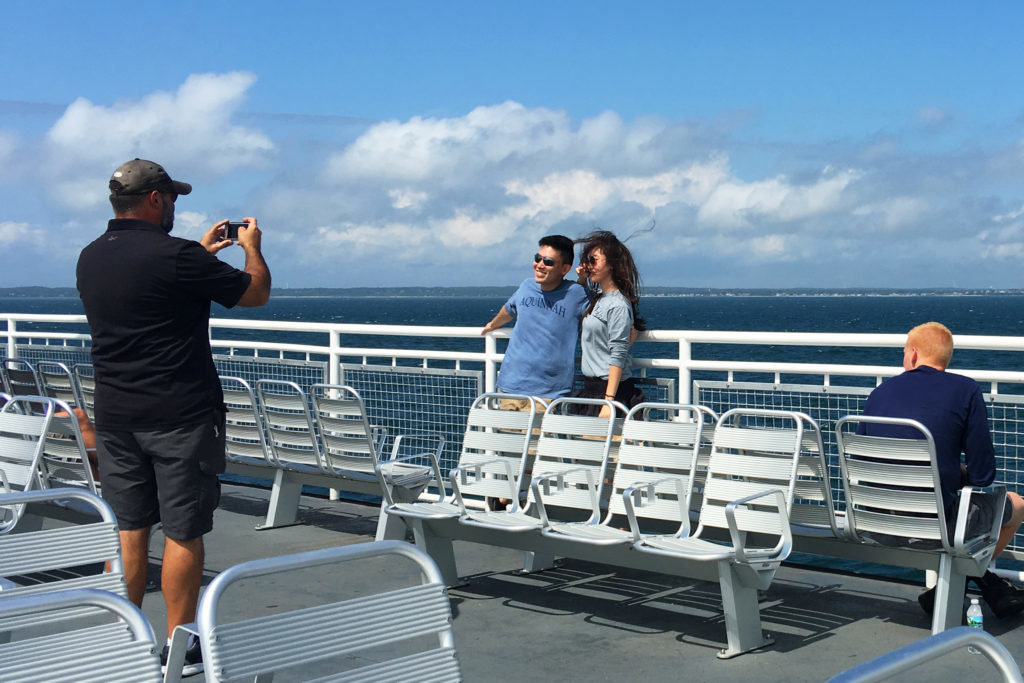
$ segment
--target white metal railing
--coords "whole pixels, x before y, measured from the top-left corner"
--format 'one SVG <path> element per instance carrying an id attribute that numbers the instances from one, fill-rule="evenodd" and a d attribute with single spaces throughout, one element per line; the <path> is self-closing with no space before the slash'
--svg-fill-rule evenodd
<path id="1" fill-rule="evenodd" d="M 242 350 L 281 356 L 292 353 L 326 357 L 333 369 L 343 357 L 384 358 L 395 364 L 400 359 L 417 359 L 427 365 L 431 361 L 451 361 L 458 365 L 469 362 L 482 363 L 485 371 L 485 388 L 492 391 L 503 354 L 498 352 L 497 339 L 508 338 L 509 329 L 498 330 L 481 337 L 478 327 L 414 326 L 317 323 L 213 318 L 210 322 L 211 344 L 232 354 Z M 781 361 L 722 360 L 693 358 L 693 344 L 717 346 L 734 345 L 869 348 L 901 348 L 905 342 L 905 334 L 802 333 L 685 330 L 655 330 L 641 333 L 639 340 L 645 350 L 652 345 L 673 345 L 676 350 L 669 355 L 664 347 L 656 347 L 660 352 L 652 356 L 633 358 L 637 368 L 668 370 L 678 376 L 679 401 L 690 400 L 691 376 L 694 371 L 720 372 L 727 381 L 732 381 L 738 373 L 758 373 L 772 375 L 778 384 L 784 374 L 821 377 L 823 386 L 830 386 L 834 377 L 870 377 L 878 382 L 901 371 L 899 365 L 887 366 L 852 364 L 796 363 Z M 18 327 L 19 323 L 61 325 L 84 324 L 86 317 L 79 315 L 0 314 L 0 320 L 6 323 L 4 356 L 16 358 L 18 342 L 81 346 L 89 343 L 89 335 L 67 331 L 40 331 Z M 451 351 L 340 345 L 341 335 L 410 338 L 430 337 L 481 341 L 482 349 L 478 351 Z M 1024 337 L 957 335 L 954 339 L 957 350 L 1024 351 Z M 999 384 L 1024 384 L 1024 371 L 951 369 L 988 385 L 988 393 L 999 394 Z M 230 340 L 216 337 L 216 330 L 244 330 L 267 333 L 259 340 Z M 267 341 L 276 333 L 306 333 L 322 338 L 313 343 L 294 343 Z"/>
<path id="2" fill-rule="evenodd" d="M 338 382 L 342 364 L 408 366 L 410 362 L 434 372 L 433 368 L 483 370 L 483 390 L 493 391 L 502 357 L 497 340 L 509 338 L 510 330 L 498 330 L 481 337 L 478 327 L 378 325 L 274 321 L 213 318 L 210 323 L 210 341 L 217 353 L 264 360 L 299 358 L 326 366 L 326 381 Z M 841 378 L 861 378 L 861 389 L 903 371 L 898 365 L 803 363 L 790 362 L 784 350 L 773 347 L 901 349 L 906 340 L 903 334 L 799 333 L 736 331 L 653 330 L 641 334 L 633 362 L 643 372 L 678 377 L 676 401 L 687 403 L 704 396 L 693 397 L 695 375 L 704 378 L 711 376 L 738 387 L 753 376 L 773 378 L 771 382 L 760 380 L 760 395 L 805 392 L 810 385 L 819 393 L 842 393 Z M 958 368 L 953 371 L 972 377 L 986 387 L 991 405 L 1005 412 L 999 421 L 998 445 L 1004 465 L 1001 474 L 1012 491 L 1024 475 L 1024 371 Z M 86 317 L 79 315 L 0 314 L 0 334 L 6 341 L 0 353 L 8 357 L 18 357 L 19 347 L 42 346 L 49 353 L 63 349 L 80 357 L 87 354 L 90 335 L 81 331 Z M 960 335 L 953 337 L 958 350 L 1024 352 L 1024 337 Z M 721 360 L 722 348 L 736 345 L 758 346 L 757 360 Z M 1018 559 L 1024 559 L 1024 534 L 1019 534 L 1008 550 Z M 462 350 L 442 350 L 444 340 L 457 340 Z M 422 338 L 436 338 L 440 342 L 423 348 Z M 381 337 L 394 338 L 395 344 L 381 344 Z M 246 339 L 228 339 L 240 333 L 251 336 Z M 694 357 L 694 345 L 699 345 L 701 357 Z M 799 392 L 793 388 L 794 377 L 800 382 Z"/>

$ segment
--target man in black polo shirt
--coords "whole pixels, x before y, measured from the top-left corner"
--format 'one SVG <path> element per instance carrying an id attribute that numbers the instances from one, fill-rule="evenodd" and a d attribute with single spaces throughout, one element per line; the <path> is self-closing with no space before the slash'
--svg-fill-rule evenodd
<path id="1" fill-rule="evenodd" d="M 95 415 L 100 477 L 104 497 L 117 515 L 130 600 L 141 606 L 147 578 L 150 527 L 162 521 L 165 538 L 161 582 L 168 612 L 168 636 L 177 625 L 193 621 L 201 582 L 204 557 L 203 535 L 212 529 L 213 512 L 219 501 L 219 475 L 225 468 L 223 396 L 211 354 L 208 331 L 211 300 L 227 307 L 264 305 L 270 296 L 271 276 L 260 251 L 261 235 L 255 218 L 244 219 L 248 226 L 239 230 L 238 243 L 246 253 L 245 270 L 238 270 L 213 256 L 234 242 L 224 239 L 226 221 L 217 222 L 198 242 L 170 236 L 177 196 L 190 194 L 191 185 L 174 180 L 155 162 L 137 159 L 119 166 L 109 182 L 114 216 L 105 233 L 82 250 L 77 267 L 77 285 L 91 331 L 95 386 Z M 197 644 L 187 655 L 188 662 L 200 661 Z"/>

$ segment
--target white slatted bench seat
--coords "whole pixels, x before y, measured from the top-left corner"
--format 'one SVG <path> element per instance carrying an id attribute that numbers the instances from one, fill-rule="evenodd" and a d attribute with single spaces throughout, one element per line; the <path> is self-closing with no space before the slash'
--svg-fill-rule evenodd
<path id="1" fill-rule="evenodd" d="M 154 632 L 143 614 L 124 597 L 103 590 L 78 588 L 31 595 L 0 598 L 0 622 L 29 622 L 46 627 L 47 635 L 31 635 L 0 644 L 0 679 L 6 683 L 71 683 L 94 682 L 155 683 L 162 680 L 160 656 Z M 92 618 L 87 625 L 76 617 L 83 613 L 107 616 L 109 621 L 97 623 Z M 110 617 L 116 617 L 117 621 L 110 623 Z"/>
<path id="2" fill-rule="evenodd" d="M 175 631 L 168 660 L 168 671 L 179 671 L 188 632 L 198 632 L 204 656 L 206 682 L 269 680 L 277 673 L 288 674 L 291 680 L 369 681 L 452 682 L 462 680 L 453 637 L 451 607 L 443 580 L 432 559 L 414 546 L 400 541 L 381 541 L 312 551 L 245 562 L 226 569 L 211 582 L 200 599 L 196 624 Z M 315 567 L 331 567 L 338 578 L 338 597 L 327 603 L 290 609 L 241 620 L 230 619 L 231 589 L 239 582 L 269 576 L 287 582 L 290 573 Z M 389 566 L 401 565 L 402 576 L 373 594 L 345 596 L 345 573 L 367 571 L 371 561 L 385 559 Z M 317 668 L 326 666 L 329 673 L 321 674 Z M 407 567 L 416 578 L 406 577 Z"/>
<path id="3" fill-rule="evenodd" d="M 1000 504 L 1005 496 L 1005 486 L 965 487 L 961 490 L 955 530 L 946 522 L 933 440 L 926 427 L 912 420 L 848 415 L 837 422 L 836 433 L 845 501 L 843 509 L 834 512 L 834 534 L 794 527 L 794 546 L 797 551 L 893 566 L 935 571 L 938 577 L 931 631 L 935 634 L 959 625 L 962 619 L 966 577 L 982 575 L 992 560 L 1002 516 L 995 511 L 992 528 L 972 538 L 964 538 L 964 524 L 971 497 L 979 493 L 990 494 L 984 504 Z M 923 436 L 919 439 L 899 439 L 860 435 L 856 433 L 856 426 L 863 423 L 902 425 L 915 429 Z"/>
<path id="4" fill-rule="evenodd" d="M 600 510 L 595 507 L 588 521 L 564 522 L 549 520 L 545 511 L 543 489 L 557 483 L 557 478 L 539 476 L 533 485 L 535 499 L 541 503 L 541 520 L 548 520 L 541 530 L 544 535 L 600 545 L 634 544 L 650 531 L 648 523 L 667 525 L 684 533 L 689 529 L 689 512 L 703 433 L 708 424 L 713 426 L 718 419 L 714 412 L 702 406 L 678 404 L 643 403 L 630 410 L 623 422 L 607 511 L 602 520 Z"/>
<path id="5" fill-rule="evenodd" d="M 411 442 L 423 446 L 417 456 L 429 462 L 430 454 L 437 460 L 445 441 L 440 435 L 393 435 L 390 459 L 383 456 L 383 431 L 370 426 L 365 404 L 355 389 L 344 385 L 314 384 L 308 394 L 294 382 L 263 379 L 256 382 L 255 391 L 271 459 L 275 468 L 267 521 L 257 528 L 272 528 L 297 523 L 299 498 L 304 485 L 315 486 L 377 496 L 387 487 L 393 500 L 415 500 L 431 480 L 431 466 L 394 460 Z M 382 506 L 378 527 L 378 538 L 383 538 L 388 524 L 388 516 Z"/>
<path id="6" fill-rule="evenodd" d="M 690 537 L 688 493 L 680 503 L 677 483 L 653 484 L 655 500 L 649 500 L 652 488 L 634 478 L 650 473 L 657 482 L 673 469 L 687 481 L 698 458 L 700 428 L 695 423 L 682 430 L 683 447 L 669 448 L 663 440 L 671 427 L 655 424 L 646 440 L 639 436 L 644 427 L 629 425 L 634 414 L 621 426 L 628 457 L 626 480 L 637 486 L 612 485 L 621 490 L 624 511 L 632 506 L 637 529 L 628 534 L 608 533 L 594 540 L 555 531 L 571 510 L 590 524 L 600 523 L 594 519 L 595 499 L 608 471 L 614 424 L 612 420 L 563 414 L 574 398 L 554 401 L 543 418 L 529 502 L 539 497 L 544 506 L 536 505 L 537 517 L 514 511 L 489 513 L 470 512 L 456 520 L 450 518 L 417 520 L 416 542 L 436 560 L 448 586 L 459 584 L 451 541 L 460 540 L 523 550 L 540 559 L 539 566 L 556 556 L 718 582 L 722 590 L 727 643 L 718 656 L 728 658 L 772 643 L 762 631 L 756 591 L 766 588 L 790 550 L 789 515 L 803 437 L 801 419 L 794 414 L 775 411 L 752 411 L 754 420 L 789 420 L 786 430 L 746 424 L 736 412 L 722 416 L 715 431 L 698 528 Z M 647 533 L 638 517 L 646 504 L 655 518 L 671 509 L 679 528 L 664 534 Z M 749 531 L 775 534 L 774 542 L 761 546 L 746 540 Z M 680 405 L 646 405 L 648 420 L 651 413 L 680 411 Z M 643 450 L 650 443 L 650 465 L 631 449 Z M 510 523 L 487 524 L 492 517 L 509 514 Z M 674 468 L 664 461 L 672 449 L 680 460 Z M 702 537 L 703 529 L 722 531 L 718 536 Z"/>
<path id="7" fill-rule="evenodd" d="M 535 441 L 533 433 L 540 423 L 540 400 L 530 396 L 496 393 L 485 393 L 476 398 L 470 408 L 458 463 L 448 477 L 444 477 L 436 457 L 430 462 L 434 477 L 431 483 L 437 490 L 437 500 L 395 501 L 388 488 L 383 490 L 387 514 L 407 519 L 458 518 L 466 508 L 466 498 L 472 497 L 481 502 L 489 498 L 504 498 L 517 504 L 526 487 L 524 473 L 532 467 L 531 446 Z M 527 410 L 505 408 L 503 401 L 526 401 Z M 404 528 L 396 528 L 396 532 L 404 535 Z M 452 483 L 452 477 L 459 483 Z"/>
<path id="8" fill-rule="evenodd" d="M 50 528 L 21 532 L 17 526 L 13 532 L 0 535 L 0 578 L 4 578 L 4 590 L 0 590 L 0 605 L 10 598 L 77 588 L 101 589 L 127 597 L 117 524 L 113 512 L 101 498 L 78 487 L 46 490 L 15 492 L 0 495 L 0 506 L 8 507 L 32 504 L 38 509 L 49 509 L 59 513 L 70 500 L 78 510 L 92 509 L 91 517 L 77 516 L 78 522 Z M 23 617 L 18 623 L 0 619 L 0 635 L 29 625 Z M 104 571 L 103 564 L 109 563 L 109 571 Z"/>

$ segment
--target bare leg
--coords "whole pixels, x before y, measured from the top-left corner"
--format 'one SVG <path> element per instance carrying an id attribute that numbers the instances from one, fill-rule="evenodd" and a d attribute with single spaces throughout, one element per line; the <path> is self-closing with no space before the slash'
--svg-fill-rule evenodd
<path id="1" fill-rule="evenodd" d="M 996 557 L 1003 551 L 1013 538 L 1018 528 L 1024 520 L 1024 501 L 1018 493 L 1011 492 L 1007 492 L 1006 497 L 1006 505 L 1010 506 L 1012 511 L 1010 520 L 1003 526 L 1001 527 L 993 557 Z"/>
<path id="2" fill-rule="evenodd" d="M 167 605 L 168 635 L 172 634 L 176 626 L 194 621 L 201 584 L 204 559 L 204 546 L 202 537 L 181 541 L 165 538 L 161 580 L 163 594 Z"/>
<path id="3" fill-rule="evenodd" d="M 94 426 L 85 411 L 76 407 L 73 411 L 78 421 L 80 430 L 94 480 L 98 481 L 99 477 L 97 456 L 96 451 L 96 439 Z"/>
<path id="4" fill-rule="evenodd" d="M 148 548 L 150 532 L 150 527 L 133 530 L 121 530 L 119 533 L 129 599 L 137 606 L 141 608 L 147 582 L 148 566 Z"/>

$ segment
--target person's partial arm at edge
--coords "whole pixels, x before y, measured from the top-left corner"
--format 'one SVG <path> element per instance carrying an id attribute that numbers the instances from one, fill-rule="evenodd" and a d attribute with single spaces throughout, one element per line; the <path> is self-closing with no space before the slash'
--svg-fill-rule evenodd
<path id="1" fill-rule="evenodd" d="M 244 307 L 255 307 L 265 305 L 269 299 L 271 288 L 271 276 L 266 262 L 261 253 L 261 232 L 258 227 L 256 218 L 246 217 L 243 221 L 249 224 L 247 228 L 239 228 L 238 244 L 244 250 L 246 257 L 244 271 L 251 276 L 250 284 L 236 305 Z"/>
<path id="2" fill-rule="evenodd" d="M 962 484 L 969 484 L 977 486 L 987 486 L 994 481 L 996 474 L 996 465 L 994 448 L 989 427 L 987 409 L 979 387 L 971 397 L 966 418 L 966 434 L 964 444 L 966 467 L 962 467 Z"/>

